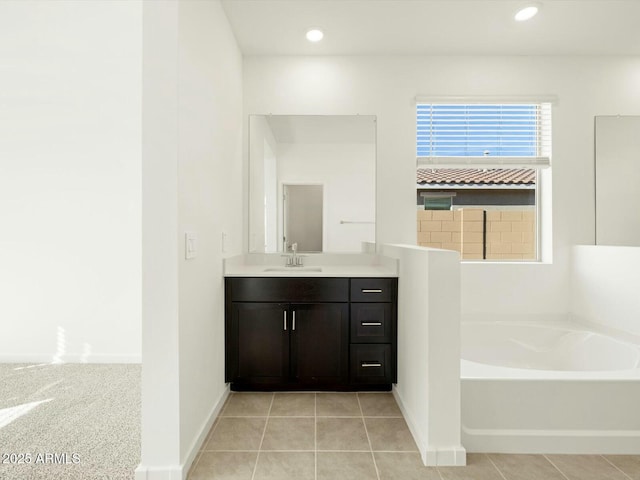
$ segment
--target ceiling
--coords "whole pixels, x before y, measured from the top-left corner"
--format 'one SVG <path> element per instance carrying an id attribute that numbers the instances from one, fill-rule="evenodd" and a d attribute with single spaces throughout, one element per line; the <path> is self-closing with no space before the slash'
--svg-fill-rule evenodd
<path id="1" fill-rule="evenodd" d="M 640 54 L 640 0 L 538 0 L 541 10 L 537 16 L 526 22 L 516 22 L 513 18 L 516 11 L 527 2 L 519 0 L 221 0 L 241 49 L 245 55 L 635 55 Z M 316 45 L 305 40 L 306 30 L 320 26 L 326 37 Z"/>

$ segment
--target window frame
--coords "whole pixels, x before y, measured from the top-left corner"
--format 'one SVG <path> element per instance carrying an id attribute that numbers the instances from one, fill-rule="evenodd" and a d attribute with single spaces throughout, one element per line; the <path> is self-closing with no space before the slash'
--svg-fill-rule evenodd
<path id="1" fill-rule="evenodd" d="M 425 97 L 417 96 L 415 110 L 415 136 L 416 168 L 446 168 L 450 169 L 471 167 L 507 169 L 527 168 L 536 170 L 535 197 L 535 233 L 534 237 L 535 245 L 535 258 L 529 259 L 500 259 L 473 259 L 461 260 L 462 262 L 482 264 L 491 263 L 520 264 L 540 264 L 545 263 L 551 252 L 543 251 L 542 233 L 543 228 L 542 215 L 543 206 L 541 205 L 542 169 L 551 168 L 552 140 L 552 125 L 553 107 L 557 100 L 556 96 L 482 97 Z M 539 142 L 545 144 L 538 149 L 536 156 L 523 156 L 519 157 L 505 156 L 454 156 L 450 157 L 418 156 L 418 107 L 425 104 L 434 105 L 535 105 L 541 108 L 538 135 L 542 135 L 545 128 L 548 140 L 538 138 Z M 545 222 L 545 231 L 551 227 L 550 222 Z M 545 210 L 551 207 L 545 205 Z M 551 231 L 544 233 L 550 235 Z"/>

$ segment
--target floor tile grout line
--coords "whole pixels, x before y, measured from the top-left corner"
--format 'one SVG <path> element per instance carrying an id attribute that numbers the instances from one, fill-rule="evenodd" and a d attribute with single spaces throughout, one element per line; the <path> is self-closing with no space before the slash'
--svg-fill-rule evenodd
<path id="1" fill-rule="evenodd" d="M 370 418 L 377 419 L 382 418 L 386 419 L 393 418 L 400 418 L 404 419 L 405 418 L 401 415 L 391 416 L 387 416 L 377 415 L 379 416 L 373 415 L 363 415 L 363 418 Z"/>
<path id="2" fill-rule="evenodd" d="M 508 480 L 501 470 L 500 469 L 486 452 L 485 454 L 485 456 L 498 472 L 500 475 L 504 480 Z"/>
<path id="3" fill-rule="evenodd" d="M 371 450 L 343 450 L 330 449 L 326 450 L 318 450 L 319 453 L 371 453 Z"/>
<path id="4" fill-rule="evenodd" d="M 630 480 L 633 480 L 631 476 L 629 475 L 624 471 L 612 462 L 604 455 L 601 454 L 600 456 L 608 463 L 618 470 L 619 471 L 626 477 Z"/>
<path id="5" fill-rule="evenodd" d="M 374 467 L 376 474 L 377 480 L 380 480 L 380 476 L 375 457 L 371 441 L 366 424 L 365 419 L 360 400 L 358 392 L 356 393 L 356 397 L 362 418 L 362 420 L 369 445 L 371 457 L 372 457 Z"/>
<path id="6" fill-rule="evenodd" d="M 266 453 L 313 453 L 314 451 L 315 450 L 291 449 L 263 449 L 259 451 L 262 453 L 268 452 Z"/>
<path id="7" fill-rule="evenodd" d="M 545 454 L 541 455 L 562 475 L 565 479 L 570 480 L 568 476 L 564 474 L 564 472 Z"/>
<path id="8" fill-rule="evenodd" d="M 319 418 L 334 418 L 338 419 L 361 418 L 379 418 L 377 417 L 364 417 L 361 415 L 318 415 Z"/>
<path id="9" fill-rule="evenodd" d="M 418 449 L 417 448 L 414 450 L 373 450 L 374 453 L 420 453 Z"/>
<path id="10" fill-rule="evenodd" d="M 261 450 L 269 420 L 269 416 L 274 402 L 275 394 L 276 393 L 272 393 L 272 397 L 267 414 L 266 420 L 258 450 L 254 467 L 252 474 L 251 480 L 254 480 L 257 469 L 258 464 L 260 455 L 260 450 Z"/>
<path id="11" fill-rule="evenodd" d="M 314 416 L 312 415 L 258 415 L 246 416 L 237 415 L 233 416 L 226 416 L 223 418 L 266 418 L 267 416 L 270 418 L 282 418 L 286 419 L 293 418 L 314 418 Z"/>

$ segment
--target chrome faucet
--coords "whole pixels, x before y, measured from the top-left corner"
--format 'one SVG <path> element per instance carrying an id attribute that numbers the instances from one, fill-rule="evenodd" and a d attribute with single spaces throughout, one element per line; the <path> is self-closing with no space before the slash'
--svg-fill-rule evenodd
<path id="1" fill-rule="evenodd" d="M 303 263 L 302 256 L 297 254 L 297 243 L 291 243 L 291 251 L 292 251 L 291 255 L 287 255 L 286 267 L 302 267 Z"/>

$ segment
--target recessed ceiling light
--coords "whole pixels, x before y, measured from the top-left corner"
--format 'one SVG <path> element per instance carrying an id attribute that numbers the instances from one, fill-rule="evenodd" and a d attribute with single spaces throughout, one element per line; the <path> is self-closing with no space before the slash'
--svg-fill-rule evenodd
<path id="1" fill-rule="evenodd" d="M 322 31 L 322 30 L 315 28 L 307 31 L 306 36 L 307 40 L 311 42 L 318 42 L 322 39 L 324 35 Z"/>
<path id="2" fill-rule="evenodd" d="M 538 13 L 540 6 L 534 3 L 535 4 L 530 4 L 522 8 L 516 13 L 514 17 L 516 21 L 525 21 L 530 19 L 534 17 Z"/>

